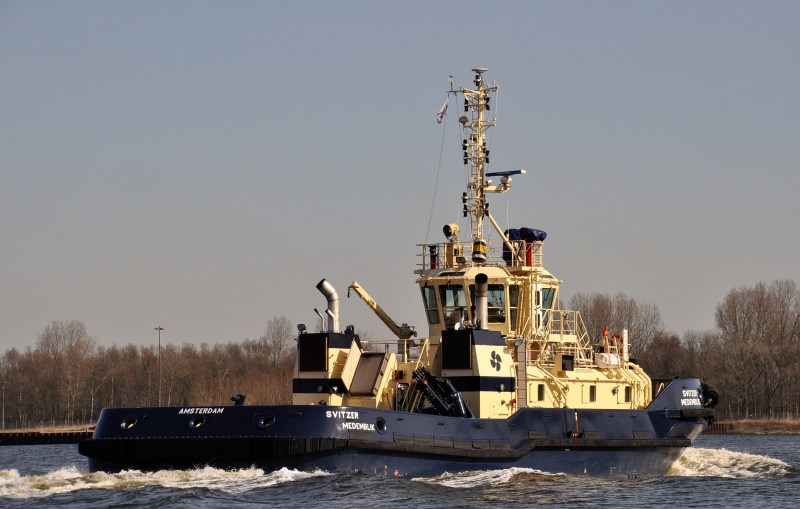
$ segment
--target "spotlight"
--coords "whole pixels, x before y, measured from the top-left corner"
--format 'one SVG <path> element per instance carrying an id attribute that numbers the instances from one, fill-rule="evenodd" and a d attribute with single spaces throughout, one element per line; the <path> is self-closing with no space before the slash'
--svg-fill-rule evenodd
<path id="1" fill-rule="evenodd" d="M 458 224 L 452 223 L 450 224 L 446 224 L 443 228 L 443 232 L 446 238 L 450 239 L 458 236 L 460 229 Z"/>

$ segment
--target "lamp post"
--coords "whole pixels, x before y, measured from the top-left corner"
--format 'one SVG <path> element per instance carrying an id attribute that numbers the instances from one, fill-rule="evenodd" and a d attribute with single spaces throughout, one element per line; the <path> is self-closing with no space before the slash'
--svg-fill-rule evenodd
<path id="1" fill-rule="evenodd" d="M 5 385 L 6 385 L 5 381 L 3 381 L 2 388 L 2 429 L 5 430 Z"/>
<path id="2" fill-rule="evenodd" d="M 161 376 L 162 372 L 161 365 L 161 331 L 165 330 L 162 326 L 157 326 L 154 330 L 158 331 L 158 406 L 160 407 L 162 402 L 161 398 L 162 390 Z"/>

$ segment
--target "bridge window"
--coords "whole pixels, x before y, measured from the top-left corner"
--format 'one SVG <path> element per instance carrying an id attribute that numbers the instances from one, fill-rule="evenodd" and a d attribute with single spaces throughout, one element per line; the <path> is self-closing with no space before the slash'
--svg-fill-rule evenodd
<path id="1" fill-rule="evenodd" d="M 488 307 L 488 323 L 503 323 L 506 321 L 505 292 L 504 285 L 500 284 L 489 284 L 488 287 L 487 297 Z M 475 285 L 469 285 L 470 294 L 470 298 L 473 305 L 475 304 Z"/>
<path id="2" fill-rule="evenodd" d="M 430 286 L 426 286 L 422 288 L 422 293 L 426 310 L 427 317 L 429 324 L 440 324 L 435 288 Z"/>
<path id="3" fill-rule="evenodd" d="M 538 384 L 537 389 L 537 397 L 538 401 L 544 401 L 545 392 L 545 388 L 544 384 Z"/>
<path id="4" fill-rule="evenodd" d="M 464 291 L 462 285 L 444 285 L 440 287 L 440 296 L 443 308 L 445 325 L 450 328 L 460 321 L 463 312 L 467 307 Z"/>
<path id="5" fill-rule="evenodd" d="M 512 328 L 517 328 L 517 315 L 519 303 L 519 291 L 520 287 L 517 285 L 509 285 L 509 307 L 510 321 Z"/>
<path id="6" fill-rule="evenodd" d="M 541 290 L 542 296 L 542 305 L 543 309 L 552 309 L 554 296 L 555 296 L 555 288 L 544 288 Z"/>
<path id="7" fill-rule="evenodd" d="M 591 402 L 595 402 L 596 400 L 596 386 L 594 385 L 590 385 L 589 388 L 589 401 Z"/>
<path id="8" fill-rule="evenodd" d="M 541 326 L 546 326 L 550 316 L 550 310 L 552 310 L 555 293 L 555 288 L 542 288 L 539 292 L 535 292 L 535 303 L 537 307 L 541 307 Z M 537 321 L 538 323 L 538 316 Z"/>

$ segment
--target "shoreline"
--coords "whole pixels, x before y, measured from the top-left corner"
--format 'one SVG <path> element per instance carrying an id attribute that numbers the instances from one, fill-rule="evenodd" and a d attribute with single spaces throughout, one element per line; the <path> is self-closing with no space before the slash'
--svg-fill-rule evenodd
<path id="1" fill-rule="evenodd" d="M 62 433 L 69 432 L 93 432 L 95 428 L 95 423 L 89 424 L 72 425 L 56 426 L 32 426 L 21 428 L 8 428 L 0 430 L 0 434 L 40 433 L 43 434 Z"/>
<path id="2" fill-rule="evenodd" d="M 713 424 L 710 429 L 716 427 L 723 428 L 717 434 L 763 435 L 800 435 L 800 420 L 794 419 L 743 419 L 741 420 L 723 420 Z M 713 432 L 707 434 L 715 434 L 715 432 Z"/>

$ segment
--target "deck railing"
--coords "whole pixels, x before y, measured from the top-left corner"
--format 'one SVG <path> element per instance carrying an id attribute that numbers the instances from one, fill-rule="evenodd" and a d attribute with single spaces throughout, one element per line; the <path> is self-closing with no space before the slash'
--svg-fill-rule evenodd
<path id="1" fill-rule="evenodd" d="M 573 355 L 577 366 L 586 366 L 594 364 L 591 341 L 579 312 L 574 310 L 543 310 L 542 315 L 543 326 L 539 332 L 534 334 L 529 349 L 528 359 L 534 359 L 536 363 L 551 366 L 555 363 L 557 354 Z"/>
<path id="2" fill-rule="evenodd" d="M 519 240 L 511 241 L 511 251 L 502 243 L 493 242 L 487 248 L 485 265 L 504 265 L 510 267 L 534 267 L 539 268 L 543 267 L 543 241 L 527 242 Z M 464 244 L 457 242 L 447 242 L 445 243 L 423 244 L 416 245 L 420 250 L 417 255 L 421 261 L 415 265 L 422 271 L 440 268 L 455 268 L 470 265 L 472 256 L 470 244 Z"/>
<path id="3" fill-rule="evenodd" d="M 362 344 L 364 352 L 374 352 L 395 353 L 399 362 L 409 362 L 419 358 L 421 349 L 421 341 L 410 339 L 395 339 L 391 340 L 362 340 Z"/>

